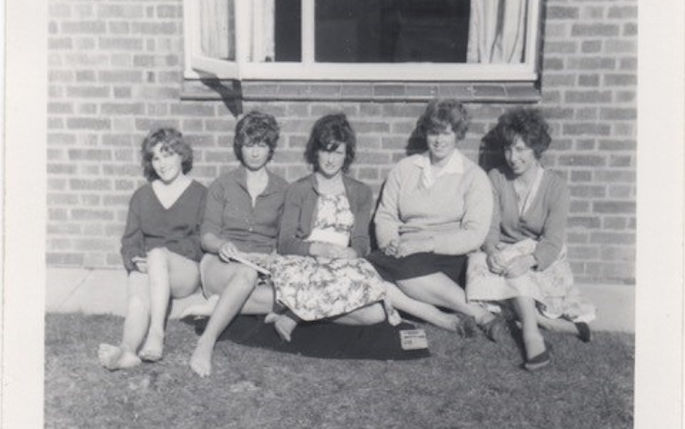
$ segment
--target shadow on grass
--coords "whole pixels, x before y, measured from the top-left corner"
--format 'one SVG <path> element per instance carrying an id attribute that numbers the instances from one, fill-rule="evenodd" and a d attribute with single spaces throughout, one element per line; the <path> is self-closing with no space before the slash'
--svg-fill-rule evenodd
<path id="1" fill-rule="evenodd" d="M 96 350 L 100 342 L 117 343 L 121 334 L 121 317 L 47 314 L 46 319 L 45 352 L 45 427 L 237 427 L 273 428 L 344 427 L 545 427 L 633 427 L 634 338 L 631 334 L 597 333 L 594 343 L 585 344 L 569 334 L 546 333 L 546 338 L 553 346 L 553 364 L 536 374 L 520 370 L 521 356 L 513 337 L 501 344 L 493 344 L 482 336 L 472 339 L 461 339 L 448 332 L 425 325 L 431 352 L 431 358 L 407 361 L 340 360 L 304 357 L 222 341 L 217 343 L 212 376 L 206 380 L 195 377 L 186 364 L 197 339 L 194 326 L 177 321 L 169 321 L 164 360 L 155 364 L 145 364 L 128 371 L 107 372 L 97 363 Z"/>

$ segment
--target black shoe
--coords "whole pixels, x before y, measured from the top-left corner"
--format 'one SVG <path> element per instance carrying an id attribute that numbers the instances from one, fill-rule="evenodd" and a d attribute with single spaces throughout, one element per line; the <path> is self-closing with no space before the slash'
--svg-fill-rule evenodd
<path id="1" fill-rule="evenodd" d="M 546 349 L 542 352 L 535 356 L 531 358 L 526 360 L 524 364 L 524 368 L 529 371 L 535 371 L 543 368 L 548 365 L 551 361 L 550 355 L 546 344 Z"/>
<path id="2" fill-rule="evenodd" d="M 496 343 L 503 342 L 507 328 L 504 319 L 500 317 L 495 317 L 490 321 L 484 324 L 481 328 L 484 332 L 486 334 L 487 338 Z"/>
<path id="3" fill-rule="evenodd" d="M 578 336 L 580 340 L 586 343 L 587 343 L 591 342 L 592 338 L 592 332 L 587 322 L 578 322 L 574 324 L 578 332 Z"/>

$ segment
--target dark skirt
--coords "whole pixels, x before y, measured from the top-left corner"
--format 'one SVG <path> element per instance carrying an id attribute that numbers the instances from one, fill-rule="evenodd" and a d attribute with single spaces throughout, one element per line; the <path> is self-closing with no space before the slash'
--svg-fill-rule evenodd
<path id="1" fill-rule="evenodd" d="M 431 253 L 417 253 L 401 258 L 385 255 L 381 250 L 376 250 L 369 254 L 366 258 L 375 268 L 384 280 L 392 282 L 420 277 L 440 272 L 444 274 L 461 287 L 463 288 L 465 284 L 465 276 L 467 260 L 466 255 L 443 255 Z"/>

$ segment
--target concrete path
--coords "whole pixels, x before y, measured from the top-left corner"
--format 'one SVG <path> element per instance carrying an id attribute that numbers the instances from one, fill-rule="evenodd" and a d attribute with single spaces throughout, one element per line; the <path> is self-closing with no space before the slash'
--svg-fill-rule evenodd
<path id="1" fill-rule="evenodd" d="M 126 307 L 126 273 L 122 270 L 99 270 L 60 268 L 48 268 L 46 275 L 47 280 L 46 291 L 46 312 L 82 312 L 88 314 L 107 314 L 124 315 Z M 635 329 L 634 287 L 629 285 L 618 285 L 596 284 L 594 285 L 578 285 L 584 295 L 597 306 L 597 319 L 591 324 L 594 330 L 629 332 L 634 333 Z M 190 297 L 174 301 L 170 318 L 177 318 L 181 311 L 189 305 L 203 302 L 202 296 L 198 293 Z"/>

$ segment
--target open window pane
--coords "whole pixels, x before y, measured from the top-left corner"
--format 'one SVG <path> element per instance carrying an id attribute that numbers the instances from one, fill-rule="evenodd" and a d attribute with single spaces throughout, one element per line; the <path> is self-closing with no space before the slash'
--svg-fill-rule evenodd
<path id="1" fill-rule="evenodd" d="M 384 63 L 407 62 L 438 62 L 461 63 L 466 62 L 470 0 L 316 0 L 315 43 L 315 58 L 317 62 L 377 62 Z"/>

